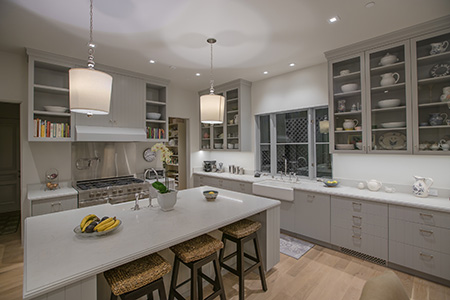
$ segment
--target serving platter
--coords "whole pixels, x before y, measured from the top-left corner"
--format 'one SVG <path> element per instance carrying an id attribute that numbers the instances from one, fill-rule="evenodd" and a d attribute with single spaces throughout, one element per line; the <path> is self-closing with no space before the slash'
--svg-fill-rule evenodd
<path id="1" fill-rule="evenodd" d="M 81 229 L 79 225 L 74 228 L 73 230 L 76 235 L 82 237 L 90 238 L 95 237 L 97 237 L 109 234 L 115 231 L 122 225 L 122 221 L 119 220 L 119 225 L 109 230 L 98 232 L 87 233 L 85 232 L 81 232 Z"/>
<path id="2" fill-rule="evenodd" d="M 378 141 L 380 146 L 384 149 L 387 150 L 399 150 L 406 149 L 406 135 L 402 133 L 398 132 L 389 132 L 385 134 L 380 136 Z"/>

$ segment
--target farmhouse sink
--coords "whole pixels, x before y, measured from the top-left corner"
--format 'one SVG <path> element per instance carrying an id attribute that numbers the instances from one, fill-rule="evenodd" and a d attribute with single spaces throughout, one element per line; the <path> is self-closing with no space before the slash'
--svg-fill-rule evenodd
<path id="1" fill-rule="evenodd" d="M 272 180 L 264 180 L 266 181 L 257 182 L 253 183 L 252 188 L 253 194 L 262 196 L 275 199 L 287 201 L 294 201 L 294 188 L 293 190 L 294 183 L 280 181 Z"/>

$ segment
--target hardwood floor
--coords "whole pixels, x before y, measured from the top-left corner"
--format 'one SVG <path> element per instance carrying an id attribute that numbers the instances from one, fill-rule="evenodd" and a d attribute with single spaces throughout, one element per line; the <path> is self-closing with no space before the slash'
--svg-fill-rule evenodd
<path id="1" fill-rule="evenodd" d="M 366 280 L 383 273 L 387 268 L 370 263 L 324 247 L 316 246 L 298 260 L 281 254 L 280 263 L 267 273 L 268 292 L 262 292 L 259 277 L 253 273 L 248 275 L 246 279 L 246 300 L 255 300 L 344 300 L 359 299 L 362 288 Z M 0 236 L 0 300 L 6 300 L 22 299 L 23 263 L 23 249 L 20 242 L 20 228 L 17 233 L 8 235 Z M 400 272 L 396 272 L 412 300 L 450 300 L 450 287 L 444 286 Z M 227 273 L 224 277 L 224 282 L 228 300 L 238 300 L 238 286 L 237 277 Z"/>

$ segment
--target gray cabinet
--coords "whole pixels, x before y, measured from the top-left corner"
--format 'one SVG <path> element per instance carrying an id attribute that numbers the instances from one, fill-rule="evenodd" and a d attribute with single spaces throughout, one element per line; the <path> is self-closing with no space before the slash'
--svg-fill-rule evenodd
<path id="1" fill-rule="evenodd" d="M 226 179 L 209 176 L 194 174 L 194 187 L 205 186 L 210 186 L 229 190 L 248 194 L 252 194 L 252 183 L 229 179 Z"/>
<path id="2" fill-rule="evenodd" d="M 251 151 L 251 82 L 240 79 L 215 87 L 216 94 L 219 94 L 225 97 L 224 123 L 215 125 L 204 124 L 200 123 L 201 142 L 200 149 L 206 150 L 247 151 Z M 209 94 L 209 90 L 200 91 L 199 96 Z"/>
<path id="3" fill-rule="evenodd" d="M 329 195 L 300 191 L 296 190 L 294 196 L 295 208 L 294 206 L 295 216 L 295 230 L 294 232 L 317 240 L 329 243 L 330 241 L 330 197 Z"/>
<path id="4" fill-rule="evenodd" d="M 145 118 L 146 136 L 149 141 L 168 141 L 168 127 L 167 104 L 167 87 L 164 85 L 149 83 L 145 83 Z"/>
<path id="5" fill-rule="evenodd" d="M 31 201 L 31 215 L 36 216 L 51 213 L 72 209 L 76 209 L 78 202 L 76 194 L 75 196 L 56 197 Z"/>
<path id="6" fill-rule="evenodd" d="M 384 260 L 388 260 L 388 205 L 379 203 L 363 201 L 355 199 L 348 199 L 341 197 L 331 196 L 331 243 L 338 246 L 370 255 Z"/>
<path id="7" fill-rule="evenodd" d="M 144 118 L 142 112 L 144 109 L 145 85 L 144 80 L 120 74 L 108 72 L 113 78 L 110 108 L 110 113 L 107 115 L 100 115 L 88 116 L 84 114 L 76 114 L 76 125 L 110 127 L 137 128 L 143 128 Z"/>

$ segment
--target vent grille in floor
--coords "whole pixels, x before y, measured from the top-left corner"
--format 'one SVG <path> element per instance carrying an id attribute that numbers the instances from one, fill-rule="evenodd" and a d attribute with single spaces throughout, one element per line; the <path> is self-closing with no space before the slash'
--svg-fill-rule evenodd
<path id="1" fill-rule="evenodd" d="M 372 256 L 356 251 L 347 248 L 341 247 L 340 248 L 341 252 L 342 252 L 349 255 L 365 260 L 379 265 L 386 266 L 386 260 Z"/>

